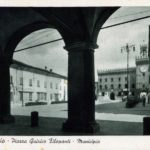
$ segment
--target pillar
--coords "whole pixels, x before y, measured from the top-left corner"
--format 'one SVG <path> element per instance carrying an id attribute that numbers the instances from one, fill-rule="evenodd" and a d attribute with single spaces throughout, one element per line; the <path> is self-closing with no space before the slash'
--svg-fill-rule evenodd
<path id="1" fill-rule="evenodd" d="M 95 78 L 94 71 L 95 73 L 94 66 L 94 48 L 96 48 L 96 46 L 92 44 L 86 43 L 76 43 L 72 45 L 65 48 L 68 50 L 68 117 L 67 121 L 63 124 L 63 130 L 65 131 L 76 132 L 93 133 L 99 130 L 99 125 L 96 123 L 95 118 Z"/>
<path id="2" fill-rule="evenodd" d="M 0 123 L 10 123 L 14 122 L 14 117 L 10 115 L 10 75 L 9 68 L 10 64 L 6 57 L 0 57 L 0 87 L 1 85 L 0 90 Z"/>

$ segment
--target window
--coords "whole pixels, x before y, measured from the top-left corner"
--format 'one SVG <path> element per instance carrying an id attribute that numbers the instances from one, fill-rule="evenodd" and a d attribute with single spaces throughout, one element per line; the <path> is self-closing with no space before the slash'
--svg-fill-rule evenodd
<path id="1" fill-rule="evenodd" d="M 45 102 L 47 99 L 47 95 L 48 94 L 44 93 L 44 98 Z"/>
<path id="2" fill-rule="evenodd" d="M 145 73 L 143 73 L 143 77 L 145 77 Z"/>
<path id="3" fill-rule="evenodd" d="M 53 86 L 52 81 L 50 84 L 50 87 L 52 90 Z"/>
<path id="4" fill-rule="evenodd" d="M 127 84 L 125 84 L 125 88 L 127 88 Z"/>
<path id="5" fill-rule="evenodd" d="M 105 85 L 105 89 L 107 89 L 107 85 Z"/>
<path id="6" fill-rule="evenodd" d="M 32 79 L 29 79 L 29 86 L 32 86 Z"/>
<path id="7" fill-rule="evenodd" d="M 121 88 L 121 84 L 118 84 L 118 88 L 120 89 Z"/>
<path id="8" fill-rule="evenodd" d="M 20 77 L 20 85 L 23 85 L 23 79 L 24 78 Z"/>
<path id="9" fill-rule="evenodd" d="M 41 81 L 37 80 L 37 87 L 40 87 L 40 82 Z"/>
<path id="10" fill-rule="evenodd" d="M 145 84 L 143 84 L 143 88 L 145 88 Z"/>
<path id="11" fill-rule="evenodd" d="M 102 90 L 102 85 L 99 86 L 100 90 Z"/>
<path id="12" fill-rule="evenodd" d="M 111 85 L 111 89 L 114 89 L 114 85 L 112 83 Z"/>
<path id="13" fill-rule="evenodd" d="M 37 101 L 41 100 L 40 99 L 40 92 L 37 92 Z"/>
<path id="14" fill-rule="evenodd" d="M 135 92 L 132 92 L 133 97 L 135 94 Z"/>
<path id="15" fill-rule="evenodd" d="M 118 96 L 121 96 L 121 91 L 119 91 L 118 94 Z"/>
<path id="16" fill-rule="evenodd" d="M 44 93 L 40 93 L 41 94 L 41 98 L 43 101 L 44 97 Z"/>
<path id="17" fill-rule="evenodd" d="M 29 92 L 29 101 L 32 101 L 32 94 L 33 93 Z"/>
<path id="18" fill-rule="evenodd" d="M 45 80 L 44 84 L 44 88 L 47 88 L 47 82 Z"/>
<path id="19" fill-rule="evenodd" d="M 23 101 L 23 92 L 19 92 L 20 94 L 20 101 Z"/>
<path id="20" fill-rule="evenodd" d="M 135 84 L 132 84 L 132 88 L 135 88 Z"/>
<path id="21" fill-rule="evenodd" d="M 52 100 L 53 99 L 53 95 L 51 93 L 50 95 L 50 99 Z"/>
<path id="22" fill-rule="evenodd" d="M 105 78 L 105 82 L 107 82 L 107 78 Z"/>
<path id="23" fill-rule="evenodd" d="M 100 84 L 102 81 L 101 77 L 99 80 Z"/>
<path id="24" fill-rule="evenodd" d="M 58 84 L 56 82 L 56 89 L 58 89 Z"/>
<path id="25" fill-rule="evenodd" d="M 119 83 L 121 81 L 121 77 L 119 77 L 118 79 Z"/>
<path id="26" fill-rule="evenodd" d="M 113 82 L 113 78 L 111 78 L 111 82 Z"/>

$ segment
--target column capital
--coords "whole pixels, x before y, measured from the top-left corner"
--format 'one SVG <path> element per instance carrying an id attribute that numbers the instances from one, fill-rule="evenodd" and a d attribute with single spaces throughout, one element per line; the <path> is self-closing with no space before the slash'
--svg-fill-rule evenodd
<path id="1" fill-rule="evenodd" d="M 81 41 L 80 43 L 80 41 L 78 42 L 70 43 L 65 46 L 64 45 L 64 49 L 66 49 L 68 51 L 76 50 L 74 51 L 78 50 L 76 49 L 81 50 L 88 49 L 93 50 L 99 47 L 98 46 L 96 43 L 88 42 Z"/>

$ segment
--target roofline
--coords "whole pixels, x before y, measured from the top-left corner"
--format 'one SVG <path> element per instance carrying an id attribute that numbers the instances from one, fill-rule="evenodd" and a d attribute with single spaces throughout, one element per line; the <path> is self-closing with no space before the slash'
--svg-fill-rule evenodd
<path id="1" fill-rule="evenodd" d="M 26 70 L 30 72 L 34 72 L 38 71 L 39 74 L 43 74 L 53 77 L 67 79 L 67 77 L 63 75 L 58 74 L 54 72 L 40 68 L 26 64 L 17 60 L 13 60 L 11 66 L 9 67 L 14 68 L 20 70 Z"/>
<path id="2" fill-rule="evenodd" d="M 150 61 L 148 56 L 144 57 L 137 57 L 136 60 L 136 65 L 138 65 L 149 64 L 149 60 Z"/>
<path id="3" fill-rule="evenodd" d="M 98 70 L 97 73 L 99 75 L 109 74 L 120 73 L 120 74 L 125 73 L 127 72 L 127 68 L 119 68 L 115 69 L 111 69 L 103 70 Z M 136 67 L 132 67 L 128 68 L 129 70 L 129 72 L 135 72 L 136 71 Z"/>

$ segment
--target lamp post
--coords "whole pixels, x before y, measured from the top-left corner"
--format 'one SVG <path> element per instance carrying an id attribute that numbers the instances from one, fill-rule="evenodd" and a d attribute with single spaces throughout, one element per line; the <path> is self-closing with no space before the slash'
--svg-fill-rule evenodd
<path id="1" fill-rule="evenodd" d="M 24 105 L 24 82 L 23 71 L 23 67 L 21 67 L 22 75 L 21 79 L 22 91 L 22 108 Z"/>
<path id="2" fill-rule="evenodd" d="M 135 52 L 135 45 L 129 45 L 127 42 L 126 46 L 121 47 L 121 53 L 124 52 L 128 53 L 127 54 L 127 99 L 128 101 L 129 91 L 129 55 L 131 51 Z"/>
<path id="3" fill-rule="evenodd" d="M 148 52 L 149 64 L 149 74 L 150 72 L 150 24 L 149 26 L 149 30 L 148 43 Z"/>

